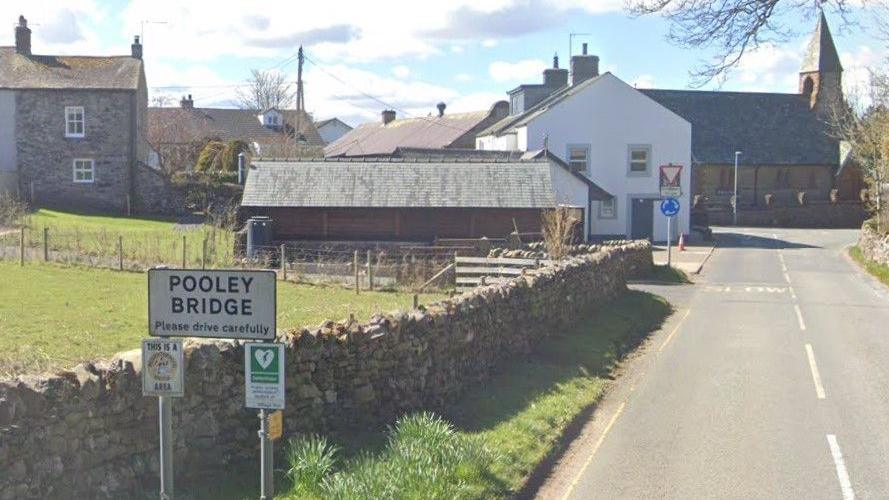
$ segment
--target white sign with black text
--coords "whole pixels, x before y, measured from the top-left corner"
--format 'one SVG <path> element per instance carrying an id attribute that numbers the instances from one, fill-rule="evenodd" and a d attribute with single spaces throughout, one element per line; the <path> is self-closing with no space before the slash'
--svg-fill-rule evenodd
<path id="1" fill-rule="evenodd" d="M 143 339 L 142 346 L 142 372 L 143 396 L 157 396 L 180 397 L 184 396 L 184 364 L 183 345 L 181 339 Z"/>
<path id="2" fill-rule="evenodd" d="M 285 376 L 284 371 L 285 355 L 284 344 L 278 343 L 248 343 L 244 344 L 245 352 L 245 363 L 246 407 L 258 409 L 283 409 L 285 405 Z"/>
<path id="3" fill-rule="evenodd" d="M 274 340 L 276 331 L 276 275 L 273 271 L 209 270 L 166 269 L 151 269 L 148 273 L 149 301 L 149 332 L 151 336 L 162 337 L 176 336 L 266 340 Z"/>

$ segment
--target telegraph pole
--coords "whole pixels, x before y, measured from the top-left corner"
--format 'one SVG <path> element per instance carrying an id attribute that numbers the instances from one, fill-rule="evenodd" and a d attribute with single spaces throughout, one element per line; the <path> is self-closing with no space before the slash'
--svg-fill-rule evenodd
<path id="1" fill-rule="evenodd" d="M 298 50 L 297 86 L 296 101 L 296 122 L 295 139 L 298 146 L 300 142 L 301 132 L 301 118 L 305 110 L 302 74 L 304 62 L 304 53 L 303 48 L 301 45 Z"/>
<path id="2" fill-rule="evenodd" d="M 734 172 L 734 192 L 733 215 L 733 225 L 736 226 L 738 225 L 738 208 L 739 204 L 738 189 L 738 174 L 739 158 L 742 153 L 741 151 L 735 151 Z"/>

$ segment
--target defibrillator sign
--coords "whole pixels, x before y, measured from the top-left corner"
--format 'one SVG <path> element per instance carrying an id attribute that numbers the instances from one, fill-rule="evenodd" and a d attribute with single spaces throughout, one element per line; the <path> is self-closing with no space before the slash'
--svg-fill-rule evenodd
<path id="1" fill-rule="evenodd" d="M 274 271 L 151 269 L 148 273 L 149 297 L 149 332 L 151 336 L 167 337 L 172 336 L 270 340 L 275 339 L 276 327 L 276 276 Z"/>
<path id="2" fill-rule="evenodd" d="M 184 395 L 184 360 L 182 339 L 144 339 L 142 343 L 142 372 L 143 396 L 161 396 L 180 397 Z"/>

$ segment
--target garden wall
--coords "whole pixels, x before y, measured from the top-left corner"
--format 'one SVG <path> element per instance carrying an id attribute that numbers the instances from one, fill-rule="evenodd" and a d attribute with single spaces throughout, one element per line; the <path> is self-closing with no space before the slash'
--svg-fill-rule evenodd
<path id="1" fill-rule="evenodd" d="M 469 387 L 479 384 L 504 360 L 514 359 L 554 332 L 564 331 L 596 307 L 606 303 L 626 289 L 626 277 L 651 267 L 651 247 L 646 241 L 605 248 L 519 277 L 508 284 L 492 285 L 414 311 L 376 316 L 363 325 L 353 321 L 328 322 L 312 330 L 292 330 L 285 335 L 288 405 L 284 415 L 287 433 L 332 431 L 357 426 L 367 429 L 388 423 L 404 412 L 421 409 L 441 410 Z M 80 365 L 71 371 L 48 376 L 25 376 L 0 383 L 0 498 L 117 497 L 157 489 L 157 400 L 141 395 L 139 352 L 131 351 L 108 361 Z M 176 400 L 174 408 L 175 460 L 178 482 L 221 473 L 228 464 L 258 457 L 257 412 L 244 409 L 243 346 L 235 341 L 187 342 L 186 396 Z"/>
<path id="2" fill-rule="evenodd" d="M 841 201 L 836 203 L 825 201 L 813 201 L 803 205 L 790 206 L 752 207 L 740 207 L 738 215 L 738 224 L 742 226 L 812 228 L 855 228 L 860 226 L 867 216 L 863 203 Z M 723 211 L 712 210 L 707 212 L 708 222 L 712 225 L 731 225 L 733 218 L 732 213 L 730 209 Z"/>
<path id="3" fill-rule="evenodd" d="M 885 265 L 889 265 L 889 234 L 881 234 L 873 228 L 870 220 L 862 225 L 861 232 L 859 237 L 858 246 L 864 256 L 869 260 Z"/>

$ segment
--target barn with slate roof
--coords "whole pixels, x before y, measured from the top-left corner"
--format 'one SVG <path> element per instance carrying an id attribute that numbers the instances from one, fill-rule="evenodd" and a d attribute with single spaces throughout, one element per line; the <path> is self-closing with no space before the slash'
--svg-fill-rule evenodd
<path id="1" fill-rule="evenodd" d="M 523 158 L 443 159 L 369 159 L 365 161 L 342 159 L 279 162 L 259 161 L 253 163 L 248 174 L 241 205 L 247 215 L 265 215 L 272 218 L 276 240 L 360 240 L 428 242 L 438 238 L 504 238 L 517 227 L 520 232 L 540 232 L 542 211 L 562 205 L 576 208 L 586 227 L 591 199 L 609 199 L 609 194 L 581 175 L 571 172 L 563 162 L 544 153 L 530 153 Z"/>

